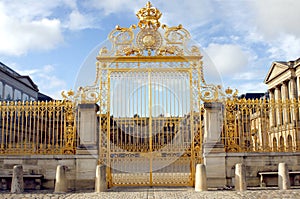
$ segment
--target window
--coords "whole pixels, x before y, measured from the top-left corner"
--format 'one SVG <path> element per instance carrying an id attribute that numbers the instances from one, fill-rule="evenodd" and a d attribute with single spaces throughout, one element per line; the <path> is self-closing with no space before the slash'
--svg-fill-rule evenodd
<path id="1" fill-rule="evenodd" d="M 0 83 L 0 100 L 3 99 L 3 95 L 2 97 L 3 91 L 3 85 L 1 81 Z"/>
<path id="2" fill-rule="evenodd" d="M 29 96 L 27 94 L 23 94 L 23 101 L 28 101 L 29 100 Z"/>
<path id="3" fill-rule="evenodd" d="M 4 99 L 7 100 L 12 100 L 13 98 L 12 99 L 13 95 L 12 87 L 8 85 L 5 85 Z"/>
<path id="4" fill-rule="evenodd" d="M 22 92 L 18 90 L 16 89 L 15 88 L 14 95 L 14 100 L 21 100 L 22 98 L 21 93 Z"/>

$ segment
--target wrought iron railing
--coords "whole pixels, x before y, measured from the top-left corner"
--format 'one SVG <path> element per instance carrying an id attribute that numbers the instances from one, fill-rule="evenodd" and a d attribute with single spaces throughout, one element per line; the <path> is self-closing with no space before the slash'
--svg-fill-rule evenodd
<path id="1" fill-rule="evenodd" d="M 74 154 L 76 145 L 76 127 L 75 116 L 72 102 L 68 101 L 52 101 L 48 102 L 32 101 L 20 102 L 22 101 L 14 101 L 6 102 L 0 102 L 0 155 L 29 154 Z"/>
<path id="2" fill-rule="evenodd" d="M 224 123 L 222 135 L 222 140 L 225 146 L 227 152 L 269 152 L 273 151 L 280 152 L 292 152 L 299 151 L 300 142 L 299 117 L 300 103 L 295 99 L 289 99 L 274 101 L 275 100 L 259 99 L 248 100 L 235 98 L 233 99 L 227 99 L 224 105 Z"/>

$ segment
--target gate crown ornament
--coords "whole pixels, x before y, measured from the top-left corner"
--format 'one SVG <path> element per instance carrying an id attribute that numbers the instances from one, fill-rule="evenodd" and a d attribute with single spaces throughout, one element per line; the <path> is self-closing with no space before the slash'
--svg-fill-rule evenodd
<path id="1" fill-rule="evenodd" d="M 177 26 L 173 27 L 169 27 L 163 23 L 162 27 L 159 21 L 162 15 L 162 13 L 149 2 L 148 2 L 145 7 L 140 9 L 136 14 L 139 20 L 137 25 L 132 25 L 128 28 L 117 25 L 115 29 L 110 33 L 108 37 L 112 44 L 112 49 L 100 49 L 99 54 L 97 58 L 100 62 L 101 57 L 114 56 L 124 56 L 126 57 L 133 56 L 198 56 L 198 60 L 202 58 L 200 52 L 196 46 L 190 46 L 186 43 L 191 39 L 190 34 L 181 24 Z M 133 31 L 138 27 L 140 29 L 137 31 Z M 158 29 L 161 27 L 163 29 Z"/>
<path id="2" fill-rule="evenodd" d="M 162 14 L 157 8 L 153 7 L 149 0 L 146 5 L 146 7 L 140 9 L 136 14 L 140 21 L 138 24 L 138 26 L 142 29 L 146 28 L 150 28 L 151 27 L 155 29 L 155 30 L 160 27 L 160 22 L 158 21 L 162 15 Z"/>

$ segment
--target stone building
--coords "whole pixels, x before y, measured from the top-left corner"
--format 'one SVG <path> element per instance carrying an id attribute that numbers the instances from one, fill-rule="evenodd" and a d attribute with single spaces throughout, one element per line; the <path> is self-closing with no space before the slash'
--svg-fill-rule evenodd
<path id="1" fill-rule="evenodd" d="M 296 149 L 296 146 L 299 145 L 300 138 L 299 133 L 299 113 L 298 108 L 294 108 L 298 105 L 297 100 L 300 96 L 300 58 L 296 59 L 298 60 L 293 61 L 283 62 L 279 61 L 273 62 L 264 82 L 268 87 L 270 102 L 271 104 L 269 112 L 269 127 L 270 125 L 269 134 L 269 139 L 270 147 L 276 150 L 277 149 L 281 150 L 290 149 Z"/>
<path id="2" fill-rule="evenodd" d="M 0 100 L 22 100 L 20 101 L 37 100 L 38 98 L 38 91 L 39 91 L 38 87 L 32 80 L 29 76 L 24 76 L 19 74 L 1 62 L 0 63 Z"/>

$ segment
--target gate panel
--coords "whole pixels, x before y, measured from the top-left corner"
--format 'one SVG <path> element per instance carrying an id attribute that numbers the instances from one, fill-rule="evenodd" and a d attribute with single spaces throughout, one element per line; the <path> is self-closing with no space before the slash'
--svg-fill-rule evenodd
<path id="1" fill-rule="evenodd" d="M 172 185 L 174 186 L 179 185 L 192 185 L 191 178 L 191 155 L 190 151 L 191 143 L 191 134 L 190 123 L 193 122 L 191 117 L 189 117 L 190 111 L 190 99 L 189 72 L 179 72 L 171 69 L 169 72 L 151 72 L 152 106 L 152 124 L 153 128 L 152 135 L 153 139 L 152 148 L 152 184 L 157 186 Z M 157 107 L 158 104 L 163 111 L 163 115 Z"/>
<path id="2" fill-rule="evenodd" d="M 111 186 L 134 185 L 165 185 L 169 184 L 176 185 L 192 185 L 191 168 L 191 138 L 193 131 L 190 124 L 193 123 L 193 117 L 190 117 L 190 104 L 189 73 L 175 72 L 177 71 L 163 72 L 146 70 L 124 72 L 120 71 L 115 71 L 110 74 L 111 95 L 110 137 L 110 150 Z"/>

